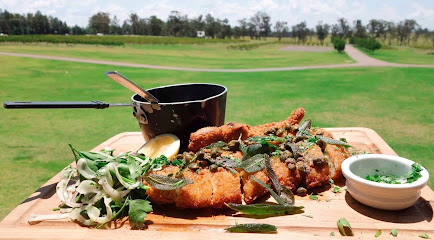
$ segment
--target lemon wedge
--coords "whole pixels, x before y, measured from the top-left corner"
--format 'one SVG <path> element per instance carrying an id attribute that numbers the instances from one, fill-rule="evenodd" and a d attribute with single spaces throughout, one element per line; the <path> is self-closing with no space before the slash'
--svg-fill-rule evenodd
<path id="1" fill-rule="evenodd" d="M 159 156 L 164 155 L 168 158 L 172 158 L 176 155 L 178 154 L 180 147 L 180 141 L 178 137 L 172 134 L 163 134 L 157 136 L 150 140 L 137 152 L 145 154 L 145 156 L 152 158 L 161 157 Z"/>

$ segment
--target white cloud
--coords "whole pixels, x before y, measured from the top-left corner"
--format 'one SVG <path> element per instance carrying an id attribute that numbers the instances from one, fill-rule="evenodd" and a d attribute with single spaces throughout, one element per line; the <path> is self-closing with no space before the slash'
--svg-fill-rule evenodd
<path id="1" fill-rule="evenodd" d="M 117 0 L 27 0 L 0 0 L 0 9 L 5 9 L 11 12 L 21 13 L 34 12 L 38 10 L 45 14 L 49 14 L 67 21 L 68 25 L 73 25 L 77 24 L 83 26 L 87 25 L 88 20 L 91 15 L 99 11 L 105 11 L 110 12 L 112 16 L 116 15 L 121 23 L 133 12 L 144 18 L 154 15 L 165 21 L 172 10 L 177 10 L 191 18 L 209 13 L 217 18 L 223 19 L 227 18 L 232 25 L 237 25 L 239 20 L 243 18 L 250 18 L 256 11 L 266 11 L 271 17 L 272 24 L 278 21 L 286 21 L 290 26 L 305 20 L 309 27 L 313 27 L 321 20 L 325 23 L 334 24 L 338 18 L 345 17 L 350 23 L 359 18 L 366 24 L 368 20 L 373 18 L 391 21 L 397 21 L 407 18 L 413 18 L 424 27 L 434 29 L 434 1 L 430 0 L 407 1 L 395 0 L 292 0 L 217 0 L 213 1 L 193 0 L 185 0 L 181 1 L 171 0 L 148 1 L 138 0 L 121 1 Z"/>
<path id="2" fill-rule="evenodd" d="M 412 9 L 411 13 L 409 15 L 408 13 L 408 18 L 424 18 L 434 20 L 434 9 L 429 9 L 422 6 L 418 3 L 413 3 L 411 7 Z"/>

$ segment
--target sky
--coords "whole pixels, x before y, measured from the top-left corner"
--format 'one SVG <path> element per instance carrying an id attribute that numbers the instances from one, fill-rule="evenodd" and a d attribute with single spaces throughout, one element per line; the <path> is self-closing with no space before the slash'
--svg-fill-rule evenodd
<path id="1" fill-rule="evenodd" d="M 338 18 L 344 17 L 351 23 L 357 19 L 361 19 L 363 23 L 367 24 L 369 19 L 380 19 L 397 22 L 404 19 L 415 19 L 422 27 L 434 30 L 434 0 L 315 0 L 234 0 L 230 1 L 216 0 L 203 1 L 197 0 L 127 0 L 121 1 L 117 0 L 0 0 L 0 9 L 16 13 L 24 13 L 40 11 L 45 14 L 57 17 L 71 25 L 87 26 L 89 17 L 93 14 L 101 11 L 110 13 L 112 17 L 116 15 L 121 24 L 132 13 L 137 13 L 140 17 L 145 18 L 154 15 L 165 21 L 172 10 L 176 10 L 191 18 L 209 13 L 216 18 L 223 19 L 227 18 L 232 26 L 238 25 L 238 20 L 252 16 L 258 11 L 264 11 L 270 15 L 273 24 L 277 21 L 286 21 L 290 26 L 306 20 L 308 27 L 314 27 L 320 20 L 324 23 L 335 23 Z"/>

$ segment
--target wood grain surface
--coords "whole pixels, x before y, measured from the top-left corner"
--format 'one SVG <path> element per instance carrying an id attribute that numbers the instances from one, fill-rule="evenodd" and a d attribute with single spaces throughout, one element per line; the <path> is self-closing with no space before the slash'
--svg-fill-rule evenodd
<path id="1" fill-rule="evenodd" d="M 154 206 L 154 212 L 147 216 L 147 230 L 131 230 L 126 219 L 116 225 L 111 226 L 113 230 L 99 230 L 83 227 L 67 220 L 48 221 L 30 225 L 27 221 L 31 214 L 57 214 L 53 210 L 60 202 L 55 192 L 55 187 L 60 178 L 58 174 L 51 179 L 10 213 L 0 224 L 0 239 L 136 239 L 166 239 L 170 238 L 185 239 L 226 239 L 230 238 L 245 239 L 259 238 L 264 239 L 335 239 L 346 238 L 340 236 L 336 223 L 339 218 L 344 217 L 351 223 L 355 235 L 352 239 L 375 239 L 374 235 L 379 228 L 383 232 L 379 239 L 398 239 L 389 234 L 391 229 L 397 229 L 399 239 L 419 239 L 419 234 L 427 234 L 434 239 L 433 209 L 434 203 L 434 193 L 428 186 L 423 189 L 421 197 L 415 205 L 405 210 L 395 211 L 378 210 L 359 203 L 350 196 L 345 190 L 344 183 L 339 183 L 342 187 L 342 192 L 335 194 L 329 188 L 317 189 L 322 194 L 316 202 L 308 197 L 296 197 L 296 205 L 304 206 L 304 213 L 300 214 L 257 219 L 244 217 L 228 210 L 180 210 L 173 207 L 164 207 Z M 363 128 L 329 128 L 335 139 L 345 137 L 349 143 L 369 152 L 396 155 L 380 136 L 371 129 Z M 127 132 L 116 135 L 93 149 L 93 151 L 99 150 L 107 146 L 116 149 L 115 154 L 131 150 L 136 151 L 144 142 L 140 132 Z M 277 225 L 278 234 L 249 234 L 227 233 L 223 229 L 236 223 L 267 223 Z M 335 236 L 329 236 L 333 231 Z"/>

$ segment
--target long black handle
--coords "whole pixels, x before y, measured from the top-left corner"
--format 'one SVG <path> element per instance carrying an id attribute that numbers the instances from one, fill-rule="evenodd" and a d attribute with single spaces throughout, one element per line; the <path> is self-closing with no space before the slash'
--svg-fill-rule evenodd
<path id="1" fill-rule="evenodd" d="M 4 108 L 11 109 L 31 109 L 52 108 L 85 108 L 104 109 L 109 107 L 110 105 L 107 103 L 99 101 L 92 101 L 88 102 L 4 102 Z"/>

